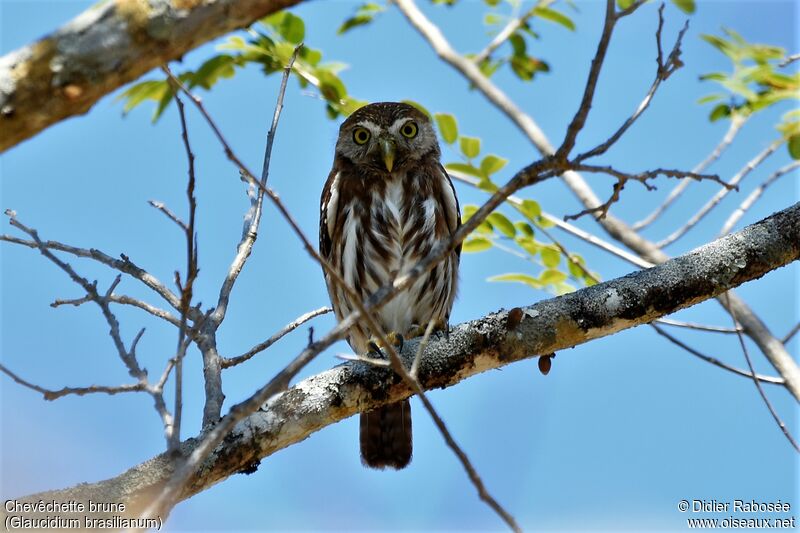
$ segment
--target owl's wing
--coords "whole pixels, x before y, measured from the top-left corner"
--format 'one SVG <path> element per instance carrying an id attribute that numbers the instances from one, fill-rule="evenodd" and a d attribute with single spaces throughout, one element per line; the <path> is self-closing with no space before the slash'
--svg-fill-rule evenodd
<path id="1" fill-rule="evenodd" d="M 319 252 L 325 258 L 330 260 L 331 248 L 331 237 L 332 223 L 336 220 L 338 207 L 338 177 L 339 173 L 338 169 L 334 166 L 327 179 L 323 189 L 320 202 Z"/>
<path id="2" fill-rule="evenodd" d="M 445 214 L 449 230 L 451 235 L 456 232 L 461 225 L 461 220 L 460 207 L 454 186 L 450 177 L 443 166 L 439 163 L 438 167 L 443 181 L 444 182 L 440 188 L 442 197 L 441 205 L 445 207 Z M 460 242 L 455 250 L 458 257 L 460 257 L 462 246 Z"/>

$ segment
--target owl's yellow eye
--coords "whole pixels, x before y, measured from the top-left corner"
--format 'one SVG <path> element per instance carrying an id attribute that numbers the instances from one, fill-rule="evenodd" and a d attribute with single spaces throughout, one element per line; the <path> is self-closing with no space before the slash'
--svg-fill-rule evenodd
<path id="1" fill-rule="evenodd" d="M 416 123 L 412 121 L 409 121 L 404 124 L 401 129 L 401 134 L 407 138 L 413 138 L 417 135 L 418 131 L 418 127 Z"/>
<path id="2" fill-rule="evenodd" d="M 367 143 L 370 138 L 370 132 L 366 128 L 360 127 L 353 130 L 353 139 L 355 143 L 359 145 L 363 145 Z"/>

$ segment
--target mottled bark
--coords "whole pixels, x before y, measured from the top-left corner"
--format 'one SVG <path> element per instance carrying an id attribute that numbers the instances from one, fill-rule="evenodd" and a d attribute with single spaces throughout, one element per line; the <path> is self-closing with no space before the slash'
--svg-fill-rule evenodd
<path id="1" fill-rule="evenodd" d="M 177 59 L 190 50 L 212 39 L 248 25 L 262 17 L 297 3 L 301 0 L 106 0 L 92 7 L 50 35 L 0 58 L 0 153 L 55 123 L 71 116 L 86 113 L 101 97 L 166 62 Z"/>
<path id="2" fill-rule="evenodd" d="M 517 361 L 562 350 L 642 324 L 719 295 L 728 290 L 800 258 L 800 202 L 734 234 L 725 237 L 662 264 L 556 298 L 546 300 L 527 307 L 497 312 L 453 328 L 448 338 L 435 335 L 425 349 L 418 377 L 425 389 L 449 387 L 473 375 Z M 364 363 L 346 363 L 305 380 L 271 399 L 263 408 L 240 423 L 198 470 L 180 497 L 184 500 L 233 474 L 254 468 L 261 459 L 297 442 L 328 425 L 371 408 L 404 399 L 412 392 L 391 370 L 367 367 Z M 63 501 L 126 502 L 126 515 L 135 517 L 150 496 L 168 480 L 177 463 L 177 455 L 162 454 L 109 480 L 27 496 L 19 501 Z M 415 356 L 419 340 L 406 342 L 403 354 L 407 361 Z M 198 442 L 192 438 L 182 444 L 180 452 L 188 455 Z"/>

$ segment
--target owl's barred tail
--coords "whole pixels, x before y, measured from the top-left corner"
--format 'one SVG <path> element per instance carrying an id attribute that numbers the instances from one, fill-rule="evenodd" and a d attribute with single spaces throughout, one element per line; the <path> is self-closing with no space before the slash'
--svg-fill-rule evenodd
<path id="1" fill-rule="evenodd" d="M 402 469 L 409 464 L 412 454 L 412 437 L 411 410 L 409 400 L 390 404 L 360 415 L 360 444 L 362 463 L 368 467 L 382 469 L 387 467 L 395 469 Z"/>

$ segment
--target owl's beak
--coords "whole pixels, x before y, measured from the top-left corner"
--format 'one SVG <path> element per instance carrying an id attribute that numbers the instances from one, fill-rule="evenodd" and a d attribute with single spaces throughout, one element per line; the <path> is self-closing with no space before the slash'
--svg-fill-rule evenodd
<path id="1" fill-rule="evenodd" d="M 379 142 L 382 154 L 383 160 L 385 164 L 387 171 L 391 172 L 394 164 L 396 146 L 392 139 L 382 138 L 378 140 Z"/>

